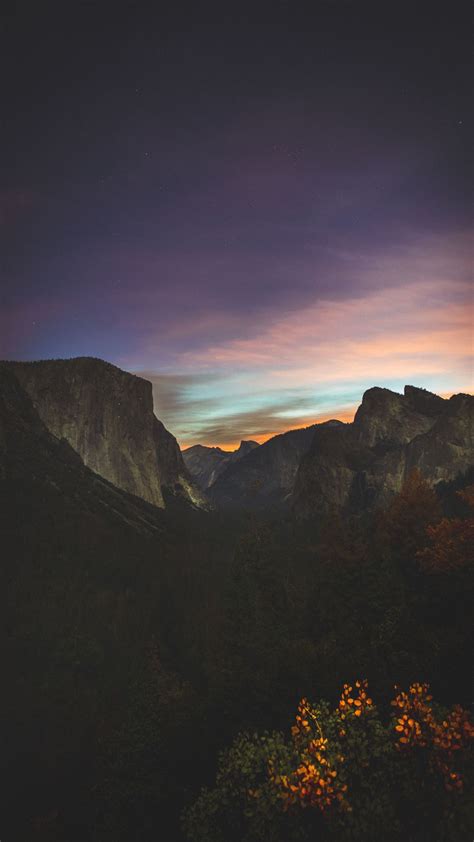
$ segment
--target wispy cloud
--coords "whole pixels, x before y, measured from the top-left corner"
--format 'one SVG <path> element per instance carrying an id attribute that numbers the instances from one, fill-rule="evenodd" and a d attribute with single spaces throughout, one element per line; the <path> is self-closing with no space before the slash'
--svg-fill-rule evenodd
<path id="1" fill-rule="evenodd" d="M 209 340 L 210 327 L 190 334 L 200 340 L 174 357 L 175 373 L 163 375 L 150 368 L 147 374 L 154 384 L 156 411 L 178 436 L 182 444 L 201 443 L 231 445 L 243 438 L 262 440 L 270 435 L 332 417 L 349 420 L 367 387 L 378 385 L 401 390 L 406 382 L 444 392 L 470 389 L 473 327 L 472 291 L 464 275 L 464 261 L 454 260 L 451 249 L 440 243 L 382 256 L 346 254 L 343 259 L 352 262 L 354 276 L 367 272 L 365 294 L 330 297 L 318 294 L 313 301 L 289 310 L 268 312 L 264 318 L 250 319 L 243 336 Z"/>
<path id="2" fill-rule="evenodd" d="M 354 373 L 383 371 L 387 376 L 397 376 L 410 366 L 414 366 L 414 373 L 428 373 L 448 371 L 454 361 L 468 355 L 471 335 L 472 316 L 467 302 L 469 291 L 465 285 L 434 285 L 426 281 L 392 290 L 379 291 L 364 298 L 343 301 L 320 301 L 313 306 L 276 320 L 254 337 L 211 345 L 197 354 L 188 352 L 180 358 L 185 368 L 192 362 L 195 368 L 238 366 L 270 367 L 279 376 L 284 376 L 285 369 L 298 365 L 298 372 L 310 372 L 319 379 L 333 381 Z M 459 301 L 449 302 L 449 296 L 454 296 Z M 301 368 L 302 359 L 310 364 Z"/>
<path id="3" fill-rule="evenodd" d="M 216 444 L 232 450 L 244 439 L 252 439 L 262 442 L 279 433 L 306 426 L 332 418 L 333 396 L 321 393 L 318 398 L 302 389 L 285 389 L 263 390 L 257 395 L 245 378 L 239 380 L 230 376 L 225 381 L 219 376 L 157 375 L 143 370 L 140 375 L 151 381 L 153 386 L 155 412 L 178 437 L 183 447 L 198 443 Z M 352 399 L 347 406 L 341 394 L 336 416 L 342 420 L 352 420 L 354 412 Z"/>

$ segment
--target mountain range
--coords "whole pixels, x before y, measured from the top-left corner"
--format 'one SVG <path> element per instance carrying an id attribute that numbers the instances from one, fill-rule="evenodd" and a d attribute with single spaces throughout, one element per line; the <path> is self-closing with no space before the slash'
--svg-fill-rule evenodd
<path id="1" fill-rule="evenodd" d="M 197 485 L 204 490 L 208 490 L 225 471 L 229 465 L 233 464 L 249 453 L 259 445 L 254 441 L 242 441 L 235 451 L 225 451 L 218 447 L 209 447 L 198 444 L 182 451 L 184 461 L 190 473 Z"/>
<path id="2" fill-rule="evenodd" d="M 420 388 L 406 386 L 403 395 L 376 386 L 366 391 L 352 424 L 334 420 L 274 436 L 262 445 L 246 440 L 232 453 L 198 444 L 181 452 L 176 439 L 154 414 L 151 383 L 94 357 L 76 359 L 1 363 L 2 397 L 0 463 L 2 471 L 31 473 L 58 488 L 73 486 L 101 511 L 110 510 L 134 522 L 151 521 L 156 529 L 156 510 L 179 506 L 195 509 L 285 509 L 304 519 L 335 509 L 357 511 L 385 505 L 401 488 L 412 468 L 418 468 L 431 485 L 464 473 L 473 463 L 474 397 L 460 393 L 447 400 Z"/>
<path id="3" fill-rule="evenodd" d="M 367 390 L 351 424 L 333 420 L 275 436 L 243 457 L 228 464 L 207 488 L 208 496 L 214 505 L 221 508 L 264 509 L 274 507 L 291 509 L 297 517 L 312 517 L 337 509 L 355 512 L 387 504 L 391 497 L 400 491 L 411 470 L 417 468 L 431 485 L 454 478 L 469 469 L 473 463 L 474 397 L 460 394 L 444 399 L 426 390 L 407 385 L 403 395 L 378 387 Z M 196 482 L 200 484 L 200 477 L 190 460 L 188 467 Z"/>
<path id="4" fill-rule="evenodd" d="M 456 508 L 457 492 L 472 480 L 473 397 L 458 394 L 448 400 L 409 386 L 402 395 L 376 388 L 366 392 L 352 424 L 331 421 L 276 436 L 261 445 L 246 441 L 232 454 L 198 445 L 181 454 L 176 440 L 154 415 L 150 383 L 100 360 L 81 358 L 30 363 L 0 363 L 0 531 L 2 538 L 0 577 L 3 669 L 0 772 L 5 790 L 3 824 L 11 839 L 116 839 L 141 838 L 179 839 L 178 818 L 194 789 L 204 785 L 213 771 L 215 755 L 236 732 L 268 716 L 276 699 L 275 727 L 294 700 L 294 688 L 312 685 L 337 693 L 336 682 L 360 664 L 383 683 L 390 674 L 441 676 L 445 687 L 470 695 L 461 667 L 473 647 L 467 629 L 471 602 L 465 574 L 427 577 L 415 588 L 412 542 L 415 527 L 425 540 L 431 501 L 422 500 L 406 530 L 406 506 L 394 534 L 373 528 L 380 518 L 323 518 L 327 511 L 359 512 L 387 504 L 415 466 L 432 485 L 441 484 L 438 500 Z M 409 551 L 398 545 L 407 530 Z"/>
<path id="5" fill-rule="evenodd" d="M 229 465 L 207 492 L 212 502 L 216 507 L 263 509 L 270 507 L 282 507 L 287 506 L 291 498 L 298 469 L 301 460 L 310 447 L 318 426 L 338 427 L 342 422 L 333 420 L 321 425 L 314 425 L 275 436 L 237 461 Z"/>

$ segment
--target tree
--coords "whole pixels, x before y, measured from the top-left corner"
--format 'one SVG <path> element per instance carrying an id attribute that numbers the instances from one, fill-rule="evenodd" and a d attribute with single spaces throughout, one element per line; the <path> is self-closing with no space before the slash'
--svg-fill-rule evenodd
<path id="1" fill-rule="evenodd" d="M 291 734 L 240 734 L 230 749 L 221 755 L 215 787 L 203 790 L 196 801 L 184 814 L 183 826 L 188 838 L 194 842 L 287 842 L 294 840 L 330 842 L 350 840 L 408 839 L 412 841 L 468 838 L 474 824 L 469 814 L 469 777 L 472 772 L 470 748 L 474 732 L 468 713 L 456 704 L 450 711 L 434 704 L 427 684 L 414 683 L 407 691 L 399 690 L 391 703 L 393 714 L 383 717 L 369 694 L 367 682 L 358 680 L 353 685 L 345 684 L 338 704 L 334 710 L 325 700 L 314 704 L 305 699 L 301 699 Z"/>
<path id="2" fill-rule="evenodd" d="M 441 508 L 436 494 L 423 477 L 419 469 L 414 469 L 408 476 L 400 492 L 393 500 L 381 518 L 381 528 L 387 538 L 390 551 L 409 569 L 413 569 L 413 561 L 418 550 L 426 544 L 426 531 L 428 527 L 438 522 L 441 517 Z"/>
<path id="3" fill-rule="evenodd" d="M 451 573 L 474 565 L 474 486 L 469 486 L 466 490 L 457 494 L 470 506 L 472 513 L 470 517 L 464 519 L 456 518 L 452 519 L 444 518 L 438 523 L 427 527 L 427 533 L 431 544 L 417 553 L 422 569 L 427 572 L 434 574 Z"/>

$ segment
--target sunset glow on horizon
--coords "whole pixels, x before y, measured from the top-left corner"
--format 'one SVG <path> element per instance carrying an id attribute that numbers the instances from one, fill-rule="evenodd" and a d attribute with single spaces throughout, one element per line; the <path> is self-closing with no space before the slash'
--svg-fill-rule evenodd
<path id="1" fill-rule="evenodd" d="M 175 361 L 177 372 L 162 373 L 148 369 L 136 371 L 154 382 L 155 411 L 175 433 L 183 447 L 198 443 L 235 450 L 241 439 L 252 439 L 261 443 L 273 435 L 333 418 L 351 422 L 365 390 L 377 385 L 402 393 L 405 385 L 415 385 L 443 395 L 472 390 L 472 288 L 461 272 L 455 273 L 452 265 L 448 281 L 438 276 L 427 282 L 426 274 L 433 269 L 434 255 L 425 253 L 426 264 L 418 257 L 416 269 L 418 276 L 409 283 L 376 288 L 356 297 L 349 295 L 342 300 L 322 299 L 290 313 L 271 314 L 255 323 L 248 322 L 245 338 L 237 337 L 206 345 L 197 331 L 194 349 L 177 354 Z M 412 256 L 409 252 L 398 264 L 401 277 L 409 277 Z M 387 280 L 390 261 L 384 255 L 380 259 L 380 275 Z"/>
<path id="2" fill-rule="evenodd" d="M 343 409 L 332 414 L 323 415 L 312 418 L 304 419 L 299 423 L 294 426 L 284 424 L 282 429 L 276 429 L 264 434 L 254 436 L 251 440 L 256 441 L 260 445 L 277 435 L 280 435 L 290 431 L 300 429 L 333 420 L 338 420 L 344 423 L 352 423 L 357 407 L 356 405 L 352 410 Z M 209 442 L 204 444 L 209 447 L 217 447 L 225 451 L 232 452 L 238 449 L 241 443 L 242 439 L 231 442 L 223 442 L 216 444 Z M 183 451 L 197 444 L 203 444 L 203 441 L 192 441 L 182 446 Z"/>
<path id="3" fill-rule="evenodd" d="M 17 109 L 18 93 L 11 99 L 5 134 L 9 171 L 0 193 L 0 225 L 5 246 L 3 293 L 0 314 L 0 358 L 21 360 L 81 356 L 99 357 L 152 380 L 156 414 L 184 447 L 199 443 L 232 449 L 243 439 L 262 441 L 275 434 L 333 417 L 350 420 L 366 389 L 376 385 L 399 391 L 408 383 L 439 393 L 472 391 L 472 221 L 469 178 L 470 85 L 458 56 L 459 31 L 433 10 L 415 25 L 394 8 L 391 26 L 382 7 L 361 18 L 357 6 L 323 3 L 313 10 L 314 25 L 304 28 L 292 4 L 278 3 L 266 14 L 216 14 L 210 27 L 178 10 L 168 10 L 163 43 L 152 11 L 143 10 L 138 41 L 130 37 L 130 17 L 118 9 L 105 22 L 110 55 L 93 38 L 85 58 L 80 37 L 77 52 L 59 57 L 69 84 L 35 89 L 35 78 L 18 76 L 23 108 Z M 56 42 L 50 56 L 38 55 L 54 78 Z M 140 39 L 149 30 L 157 42 L 151 53 Z M 72 11 L 57 25 L 70 32 Z M 431 50 L 420 53 L 420 32 Z M 36 32 L 31 30 L 31 48 L 35 56 Z M 68 91 L 74 89 L 74 109 Z"/>

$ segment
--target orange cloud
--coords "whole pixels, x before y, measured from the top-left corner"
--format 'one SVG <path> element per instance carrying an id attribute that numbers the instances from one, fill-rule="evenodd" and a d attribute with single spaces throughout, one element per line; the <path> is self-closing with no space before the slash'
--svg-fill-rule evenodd
<path id="1" fill-rule="evenodd" d="M 377 291 L 364 297 L 342 302 L 325 301 L 278 319 L 252 337 L 224 342 L 192 354 L 193 364 L 200 370 L 215 370 L 222 367 L 249 368 L 257 373 L 262 368 L 273 381 L 288 381 L 324 383 L 361 377 L 379 379 L 398 378 L 448 373 L 454 370 L 465 375 L 472 350 L 472 313 L 467 305 L 469 290 L 466 284 L 432 284 L 426 281 L 395 289 Z M 188 365 L 188 354 L 183 354 L 182 363 Z"/>
<path id="2" fill-rule="evenodd" d="M 419 385 L 441 394 L 472 390 L 473 291 L 465 278 L 465 236 L 422 242 L 415 249 L 402 246 L 388 255 L 344 255 L 344 261 L 353 273 L 353 283 L 345 287 L 343 297 L 337 286 L 334 297 L 316 298 L 317 283 L 314 300 L 282 312 L 277 301 L 274 309 L 251 313 L 236 335 L 233 321 L 218 312 L 206 315 L 201 326 L 197 318 L 199 341 L 194 342 L 195 332 L 188 323 L 190 342 L 186 351 L 176 353 L 171 380 L 180 381 L 169 407 L 169 424 L 183 444 L 206 443 L 233 450 L 242 437 L 262 442 L 276 434 L 332 418 L 350 422 L 366 388 L 376 385 L 402 391 L 404 384 Z M 165 407 L 161 384 L 157 383 L 156 404 L 158 413 Z M 348 289 L 363 291 L 348 298 Z"/>

